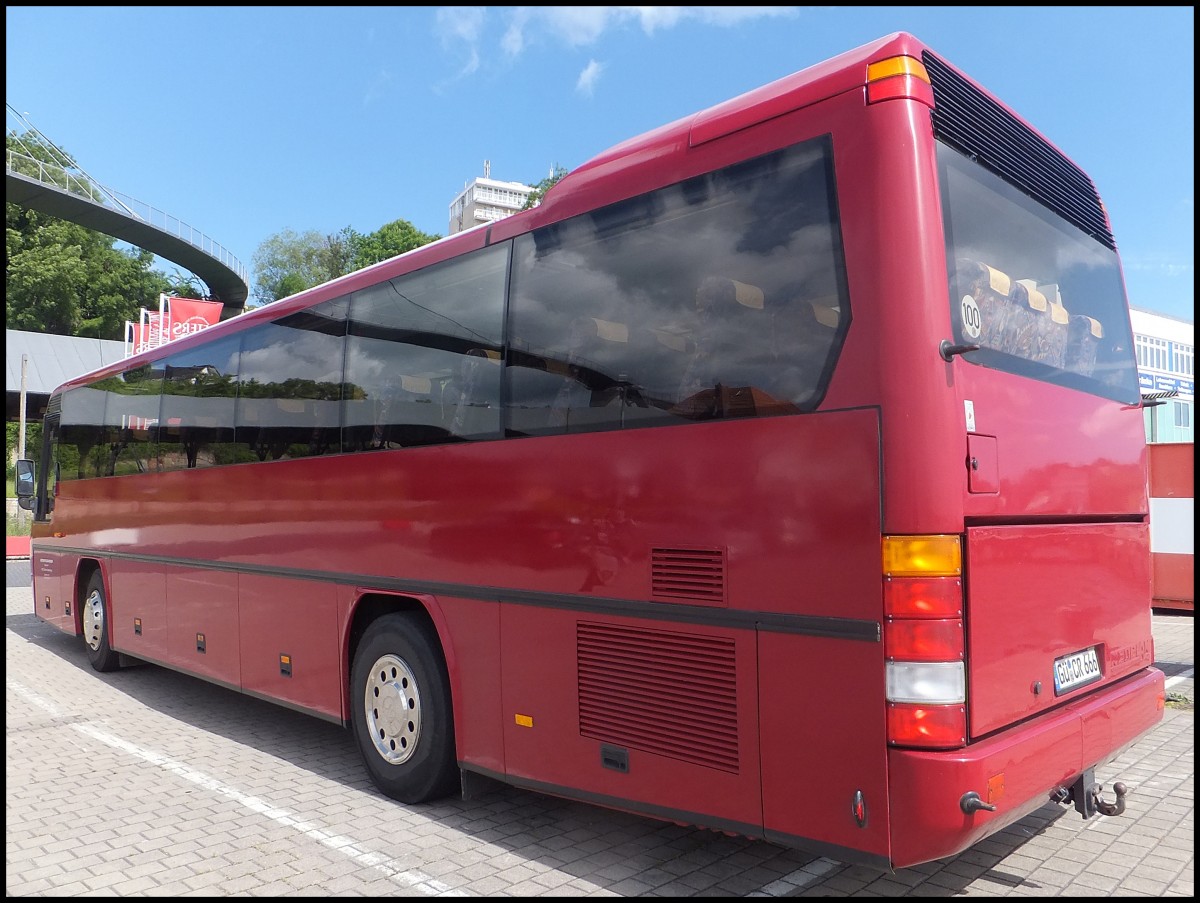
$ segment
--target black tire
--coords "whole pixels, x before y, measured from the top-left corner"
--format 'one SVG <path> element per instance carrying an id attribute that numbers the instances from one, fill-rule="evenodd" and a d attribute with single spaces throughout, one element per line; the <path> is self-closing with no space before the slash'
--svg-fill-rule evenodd
<path id="1" fill-rule="evenodd" d="M 105 593 L 103 578 L 100 570 L 95 570 L 90 577 L 80 606 L 83 635 L 88 656 L 92 668 L 99 672 L 109 672 L 120 668 L 120 655 L 111 648 L 109 638 L 110 626 L 109 607 Z"/>
<path id="2" fill-rule="evenodd" d="M 356 652 L 351 671 L 351 717 L 353 731 L 368 772 L 379 790 L 387 796 L 408 804 L 422 803 L 449 795 L 460 787 L 460 774 L 457 767 L 450 686 L 446 666 L 435 632 L 427 623 L 413 615 L 392 612 L 377 619 L 368 628 Z"/>

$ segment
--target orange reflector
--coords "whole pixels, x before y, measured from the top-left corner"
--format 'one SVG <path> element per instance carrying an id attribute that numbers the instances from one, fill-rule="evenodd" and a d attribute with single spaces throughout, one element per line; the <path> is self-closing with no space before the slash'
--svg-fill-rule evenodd
<path id="1" fill-rule="evenodd" d="M 867 82 L 874 82 L 898 75 L 907 75 L 916 77 L 929 84 L 930 78 L 926 69 L 922 63 L 914 57 L 906 56 L 897 56 L 872 63 L 868 66 L 867 77 Z"/>
<path id="2" fill-rule="evenodd" d="M 519 726 L 531 728 L 533 727 L 533 720 L 532 716 L 519 714 L 515 714 L 515 723 Z"/>
<path id="3" fill-rule="evenodd" d="M 987 782 L 987 802 L 994 804 L 1004 795 L 1005 789 L 1005 782 L 1004 773 L 1002 772 L 989 778 Z"/>
<path id="4" fill-rule="evenodd" d="M 888 742 L 893 745 L 929 748 L 956 748 L 966 745 L 966 724 L 965 707 L 958 705 L 930 706 L 902 703 L 891 703 L 888 708 Z"/>
<path id="5" fill-rule="evenodd" d="M 887 621 L 884 626 L 885 654 L 891 660 L 922 662 L 943 662 L 961 660 L 964 656 L 963 621 L 956 620 L 915 620 Z"/>
<path id="6" fill-rule="evenodd" d="M 955 534 L 940 535 L 917 535 L 913 536 L 885 535 L 882 542 L 882 568 L 884 576 L 960 576 L 962 560 L 960 537 Z"/>
<path id="7" fill-rule="evenodd" d="M 962 617 L 962 580 L 956 577 L 935 577 L 931 578 L 886 578 L 884 582 L 884 599 L 885 613 L 892 617 L 921 618 L 933 618 Z"/>
<path id="8" fill-rule="evenodd" d="M 881 101 L 895 99 L 912 99 L 934 107 L 933 91 L 927 70 L 919 60 L 908 56 L 897 56 L 869 64 L 867 72 L 867 103 L 875 103 Z"/>

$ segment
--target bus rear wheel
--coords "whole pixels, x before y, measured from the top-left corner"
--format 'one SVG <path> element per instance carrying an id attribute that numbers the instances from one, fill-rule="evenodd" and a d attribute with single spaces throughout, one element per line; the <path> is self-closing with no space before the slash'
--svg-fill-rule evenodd
<path id="1" fill-rule="evenodd" d="M 83 633 L 89 660 L 93 669 L 99 672 L 111 672 L 119 667 L 120 655 L 111 648 L 109 641 L 109 611 L 101 572 L 97 570 L 91 574 L 85 592 L 81 613 Z"/>
<path id="2" fill-rule="evenodd" d="M 459 779 L 455 753 L 452 707 L 448 674 L 436 635 L 427 623 L 410 614 L 392 613 L 379 618 L 369 626 L 356 652 L 351 673 L 351 719 L 355 736 L 367 770 L 378 789 L 389 797 L 412 805 L 446 796 L 456 789 Z"/>

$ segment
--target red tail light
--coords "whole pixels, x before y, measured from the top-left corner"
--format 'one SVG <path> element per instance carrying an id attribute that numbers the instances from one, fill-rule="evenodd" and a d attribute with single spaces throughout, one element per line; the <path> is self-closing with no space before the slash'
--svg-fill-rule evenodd
<path id="1" fill-rule="evenodd" d="M 961 661 L 964 655 L 963 621 L 956 620 L 890 620 L 886 623 L 884 636 L 886 655 L 891 660 L 922 662 Z"/>
<path id="2" fill-rule="evenodd" d="M 888 711 L 887 724 L 888 740 L 891 745 L 925 748 L 957 748 L 966 744 L 966 698 L 961 539 L 953 535 L 885 536 L 883 540 L 883 593 L 885 610 L 884 641 Z"/>
<path id="3" fill-rule="evenodd" d="M 884 597 L 885 613 L 892 618 L 961 618 L 963 599 L 961 577 L 934 577 L 930 578 L 884 578 Z"/>
<path id="4" fill-rule="evenodd" d="M 912 704 L 889 704 L 887 727 L 889 743 L 899 746 L 930 748 L 956 748 L 965 745 L 966 739 L 965 730 L 966 720 L 965 707 L 944 705 L 924 706 Z"/>

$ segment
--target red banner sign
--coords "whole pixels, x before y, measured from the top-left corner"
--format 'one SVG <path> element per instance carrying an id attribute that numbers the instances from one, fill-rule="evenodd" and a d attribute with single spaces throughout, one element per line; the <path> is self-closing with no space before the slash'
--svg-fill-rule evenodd
<path id="1" fill-rule="evenodd" d="M 139 323 L 126 322 L 126 356 L 155 348 L 165 343 L 200 331 L 219 322 L 223 304 L 218 301 L 208 301 L 160 295 L 160 309 L 156 312 L 141 308 Z"/>
<path id="2" fill-rule="evenodd" d="M 174 340 L 202 330 L 219 322 L 223 304 L 218 301 L 207 301 L 174 297 L 167 297 L 165 311 L 169 325 L 166 340 Z"/>

